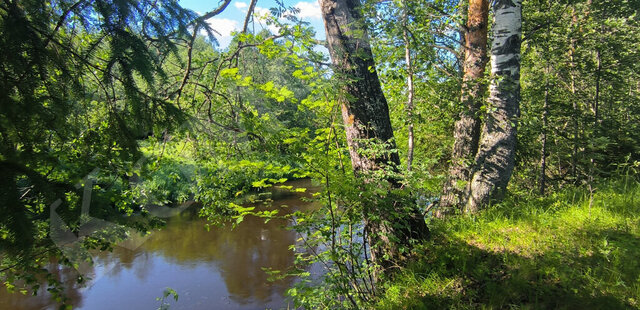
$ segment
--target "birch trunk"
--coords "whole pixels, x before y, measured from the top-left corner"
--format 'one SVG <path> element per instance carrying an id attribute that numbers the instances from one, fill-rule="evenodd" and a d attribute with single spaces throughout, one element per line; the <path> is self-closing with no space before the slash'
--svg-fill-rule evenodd
<path id="1" fill-rule="evenodd" d="M 408 140 L 407 163 L 407 170 L 411 171 L 412 167 L 414 150 L 414 127 L 413 122 L 414 90 L 413 75 L 414 77 L 412 62 L 409 37 L 407 27 L 408 12 L 407 4 L 403 2 L 403 38 L 405 50 L 405 58 L 407 73 L 407 100 L 406 107 L 408 123 Z"/>
<path id="2" fill-rule="evenodd" d="M 489 204 L 492 198 L 500 199 L 511 177 L 515 161 L 517 125 L 519 114 L 520 70 L 520 63 L 521 27 L 522 23 L 521 12 L 522 8 L 521 0 L 495 0 L 492 7 L 494 14 L 493 39 L 491 50 L 491 82 L 486 115 L 482 136 L 471 183 L 469 200 L 466 205 L 466 212 L 474 212 Z"/>
<path id="3" fill-rule="evenodd" d="M 470 181 L 470 170 L 477 152 L 480 136 L 481 122 L 479 116 L 479 111 L 483 101 L 483 94 L 485 90 L 484 77 L 484 72 L 487 61 L 488 0 L 469 0 L 467 26 L 465 32 L 465 56 L 463 64 L 463 82 L 461 92 L 461 102 L 464 110 L 460 113 L 460 119 L 455 123 L 454 132 L 454 142 L 448 180 L 446 182 L 436 215 L 438 217 L 442 217 L 446 214 L 453 212 L 453 208 L 464 206 L 467 198 Z"/>
<path id="4" fill-rule="evenodd" d="M 338 97 L 342 110 L 342 114 L 352 165 L 356 175 L 362 175 L 375 170 L 390 168 L 397 171 L 400 161 L 395 148 L 387 101 L 382 91 L 373 59 L 367 32 L 359 12 L 359 0 L 319 0 L 325 26 L 328 45 L 334 71 L 334 78 L 339 79 L 341 84 Z M 391 261 L 398 257 L 399 243 L 407 244 L 410 239 L 425 239 L 428 235 L 428 230 L 422 215 L 416 207 L 408 214 L 402 208 L 391 212 L 387 205 L 385 211 L 379 206 L 370 206 L 364 211 L 365 225 L 370 240 L 372 259 L 384 267 L 390 266 Z M 367 148 L 367 141 L 384 142 L 387 153 L 372 155 L 362 151 Z M 398 217 L 389 213 L 401 213 Z M 396 185 L 394 180 L 389 180 L 392 184 Z"/>

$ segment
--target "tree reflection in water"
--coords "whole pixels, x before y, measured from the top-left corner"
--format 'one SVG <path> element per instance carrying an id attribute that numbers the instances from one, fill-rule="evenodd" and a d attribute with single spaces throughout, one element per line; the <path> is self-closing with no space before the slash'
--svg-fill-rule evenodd
<path id="1" fill-rule="evenodd" d="M 46 285 L 42 285 L 37 291 L 37 295 L 33 296 L 31 290 L 25 295 L 18 292 L 14 293 L 10 293 L 2 286 L 0 286 L 0 309 L 24 310 L 35 309 L 57 309 L 57 303 L 52 300 L 46 289 Z M 52 261 L 45 267 L 50 271 L 53 278 L 57 281 L 64 283 L 67 300 L 67 304 L 72 305 L 75 310 L 82 303 L 81 289 L 81 285 L 77 283 L 78 270 L 62 266 Z M 46 283 L 46 279 L 41 279 L 42 283 Z M 17 287 L 20 288 L 19 284 Z"/>
<path id="2" fill-rule="evenodd" d="M 166 226 L 149 237 L 133 236 L 143 245 L 132 251 L 117 246 L 113 252 L 104 252 L 97 254 L 95 266 L 88 270 L 89 276 L 95 279 L 89 288 L 79 289 L 72 281 L 66 286 L 74 309 L 102 309 L 127 308 L 154 309 L 159 305 L 155 298 L 161 295 L 164 287 L 171 287 L 179 292 L 179 300 L 171 309 L 209 309 L 215 306 L 233 309 L 262 308 L 266 306 L 279 308 L 285 306 L 284 293 L 292 284 L 292 278 L 270 282 L 263 268 L 285 270 L 292 267 L 295 257 L 289 246 L 296 242 L 296 233 L 282 228 L 288 224 L 284 219 L 272 220 L 266 223 L 260 218 L 248 217 L 234 229 L 230 227 L 211 227 L 210 231 L 205 228 L 206 221 L 198 218 L 196 209 L 189 209 L 168 221 Z M 43 293 L 36 297 L 27 297 L 17 294 L 0 293 L 0 308 L 23 309 L 36 309 L 55 308 Z M 286 213 L 314 207 L 300 200 L 301 195 L 297 193 L 274 200 L 273 206 L 288 205 L 279 212 Z M 294 186 L 310 186 L 310 181 L 295 181 Z M 75 271 L 62 269 L 60 273 Z"/>

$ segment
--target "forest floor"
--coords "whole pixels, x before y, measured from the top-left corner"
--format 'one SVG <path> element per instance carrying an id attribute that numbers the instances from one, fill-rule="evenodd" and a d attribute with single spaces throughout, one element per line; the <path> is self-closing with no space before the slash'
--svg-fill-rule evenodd
<path id="1" fill-rule="evenodd" d="M 460 216 L 431 221 L 432 238 L 419 249 L 419 260 L 385 284 L 387 293 L 374 306 L 379 309 L 623 309 L 640 308 L 640 184 L 630 181 L 616 180 L 598 184 L 592 197 L 587 190 L 579 188 L 568 189 L 542 197 L 527 195 L 515 195 L 475 216 Z"/>

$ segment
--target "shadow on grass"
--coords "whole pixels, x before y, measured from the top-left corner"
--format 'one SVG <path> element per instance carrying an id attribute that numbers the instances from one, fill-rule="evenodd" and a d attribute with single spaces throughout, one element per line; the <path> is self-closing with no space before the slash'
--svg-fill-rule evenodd
<path id="1" fill-rule="evenodd" d="M 405 293 L 404 300 L 398 299 L 400 308 L 429 309 L 503 309 L 507 308 L 530 309 L 625 309 L 637 307 L 637 296 L 639 284 L 640 239 L 628 233 L 614 230 L 604 230 L 587 233 L 589 240 L 608 240 L 599 244 L 595 241 L 590 247 L 579 250 L 570 246 L 549 250 L 543 254 L 528 257 L 505 251 L 488 250 L 461 240 L 451 239 L 441 235 L 425 246 L 425 258 L 410 269 L 423 281 L 413 293 Z M 454 285 L 444 288 L 442 283 L 427 283 L 435 279 L 453 279 Z"/>

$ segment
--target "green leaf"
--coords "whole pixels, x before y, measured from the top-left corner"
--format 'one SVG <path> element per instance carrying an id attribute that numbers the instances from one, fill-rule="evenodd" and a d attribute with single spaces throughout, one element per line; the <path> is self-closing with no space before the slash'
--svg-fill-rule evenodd
<path id="1" fill-rule="evenodd" d="M 274 88 L 274 83 L 271 81 L 270 81 L 260 86 L 260 89 L 266 92 L 269 92 L 273 90 Z"/>
<path id="2" fill-rule="evenodd" d="M 230 77 L 235 77 L 237 74 L 239 69 L 237 68 L 227 68 L 220 71 L 220 76 L 223 77 L 229 78 Z"/>

